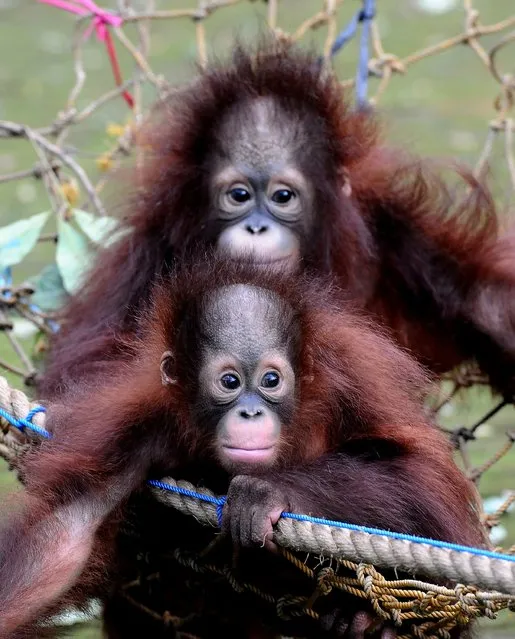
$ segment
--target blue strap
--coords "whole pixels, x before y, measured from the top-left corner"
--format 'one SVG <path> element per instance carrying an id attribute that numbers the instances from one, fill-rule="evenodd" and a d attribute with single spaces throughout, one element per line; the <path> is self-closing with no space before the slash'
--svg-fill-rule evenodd
<path id="1" fill-rule="evenodd" d="M 339 33 L 334 42 L 331 49 L 331 57 L 340 51 L 356 34 L 359 23 L 362 23 L 362 30 L 360 42 L 359 59 L 356 77 L 356 101 L 359 108 L 363 107 L 367 104 L 368 80 L 369 45 L 371 26 L 371 22 L 375 15 L 375 0 L 363 0 L 363 7 L 353 17 L 347 26 Z"/>

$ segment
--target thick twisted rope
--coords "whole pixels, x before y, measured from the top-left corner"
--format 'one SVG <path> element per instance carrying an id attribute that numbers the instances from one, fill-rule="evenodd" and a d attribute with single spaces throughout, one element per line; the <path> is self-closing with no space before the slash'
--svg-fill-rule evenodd
<path id="1" fill-rule="evenodd" d="M 447 579 L 515 595 L 515 556 L 508 555 L 407 535 L 284 512 L 274 531 L 273 539 L 279 545 L 288 549 L 372 564 L 378 567 L 422 574 L 439 579 Z M 215 526 L 219 524 L 217 510 L 224 497 L 216 497 L 211 491 L 197 488 L 188 482 L 167 478 L 159 482 L 151 481 L 153 494 L 160 501 L 196 518 L 201 524 Z"/>
<path id="2" fill-rule="evenodd" d="M 398 569 L 406 572 L 423 574 L 441 580 L 450 580 L 515 595 L 515 556 L 397 533 L 285 512 L 281 517 L 274 531 L 274 541 L 280 546 L 293 550 L 346 559 L 358 563 L 365 562 L 381 568 Z M 195 518 L 202 524 L 216 527 L 220 525 L 225 496 L 217 496 L 208 490 L 197 488 L 188 482 L 167 478 L 160 481 L 150 479 L 151 490 L 159 501 Z M 44 429 L 45 417 L 44 408 L 30 402 L 21 391 L 10 388 L 4 378 L 0 377 L 0 421 L 21 430 L 31 429 L 47 437 L 52 436 Z"/>

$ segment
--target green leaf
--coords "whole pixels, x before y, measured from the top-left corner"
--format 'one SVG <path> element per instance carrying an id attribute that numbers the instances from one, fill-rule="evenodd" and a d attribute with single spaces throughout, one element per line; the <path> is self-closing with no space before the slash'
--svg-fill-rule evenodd
<path id="1" fill-rule="evenodd" d="M 127 229 L 120 228 L 120 222 L 115 218 L 107 216 L 98 216 L 79 209 L 75 209 L 73 214 L 78 225 L 81 229 L 95 244 L 107 246 L 120 237 Z"/>
<path id="2" fill-rule="evenodd" d="M 58 218 L 57 225 L 58 235 L 58 239 L 56 251 L 56 262 L 66 290 L 70 294 L 74 293 L 80 286 L 92 262 L 94 254 L 86 236 L 72 226 L 70 222 Z"/>
<path id="3" fill-rule="evenodd" d="M 30 278 L 29 283 L 32 288 L 36 291 L 31 297 L 31 302 L 46 312 L 58 310 L 62 307 L 69 297 L 65 289 L 62 277 L 56 264 L 49 264 L 37 276 Z"/>
<path id="4" fill-rule="evenodd" d="M 0 268 L 4 268 L 15 265 L 21 262 L 26 255 L 33 249 L 44 226 L 49 217 L 50 212 L 45 212 L 33 216 L 29 218 L 20 220 L 6 226 L 0 228 Z"/>

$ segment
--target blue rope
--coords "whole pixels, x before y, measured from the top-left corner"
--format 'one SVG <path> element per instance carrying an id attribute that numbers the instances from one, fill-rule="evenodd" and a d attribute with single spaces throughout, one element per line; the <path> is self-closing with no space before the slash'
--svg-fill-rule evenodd
<path id="1" fill-rule="evenodd" d="M 31 430 L 43 437 L 47 439 L 51 439 L 51 435 L 47 430 L 36 425 L 31 421 L 35 414 L 45 412 L 45 408 L 41 406 L 37 406 L 30 411 L 25 418 L 18 419 L 0 407 L 0 417 L 4 418 L 8 422 L 13 426 L 17 428 L 22 432 L 26 429 Z"/>
<path id="2" fill-rule="evenodd" d="M 293 513 L 283 512 L 280 517 L 294 520 L 315 523 L 337 528 L 357 531 L 375 535 L 379 535 L 399 540 L 404 540 L 414 543 L 463 552 L 494 559 L 498 559 L 515 563 L 515 556 L 427 538 L 375 528 Z M 222 527 L 222 518 L 223 508 L 226 502 L 226 496 L 216 497 L 170 484 L 159 480 L 148 480 L 147 483 L 152 486 L 215 505 L 219 527 Z M 35 425 L 31 421 L 35 414 L 46 411 L 43 406 L 35 406 L 24 419 L 17 419 L 0 407 L 0 415 L 11 424 L 22 431 L 28 428 L 48 439 L 52 437 L 51 433 Z"/>
<path id="3" fill-rule="evenodd" d="M 484 556 L 489 558 L 507 560 L 515 564 L 515 556 L 495 552 L 457 544 L 446 542 L 380 529 L 304 515 L 293 513 L 283 512 L 280 518 L 285 518 L 325 525 L 337 528 L 352 530 L 375 535 L 380 535 L 395 539 L 404 540 L 420 544 L 424 544 L 436 547 L 465 552 L 480 556 Z M 217 498 L 194 491 L 188 490 L 159 481 L 151 480 L 147 483 L 168 491 L 185 495 L 209 503 L 217 504 L 217 512 L 219 525 L 221 526 L 221 517 L 218 513 L 218 509 L 223 507 L 226 501 L 226 497 L 221 497 Z"/>
<path id="4" fill-rule="evenodd" d="M 363 7 L 353 17 L 347 26 L 339 33 L 334 42 L 331 49 L 331 57 L 337 53 L 356 35 L 359 23 L 363 23 L 360 44 L 359 59 L 356 77 L 356 101 L 359 108 L 365 107 L 367 103 L 368 81 L 369 42 L 370 38 L 371 22 L 375 15 L 375 0 L 363 0 Z"/>
<path id="5" fill-rule="evenodd" d="M 174 486 L 158 480 L 148 480 L 148 484 L 168 491 L 173 492 L 202 501 L 216 505 L 216 509 L 219 527 L 222 527 L 222 515 L 223 507 L 226 502 L 226 496 L 215 497 L 198 492 L 183 488 L 178 486 Z"/>
<path id="6" fill-rule="evenodd" d="M 380 535 L 394 539 L 403 540 L 419 544 L 424 544 L 440 548 L 459 551 L 490 558 L 507 560 L 515 564 L 515 555 L 509 555 L 462 545 L 401 533 L 394 532 L 387 530 L 330 520 L 293 513 L 284 512 L 280 517 L 301 521 L 307 521 L 313 523 L 327 525 L 333 527 L 363 532 L 374 535 Z"/>

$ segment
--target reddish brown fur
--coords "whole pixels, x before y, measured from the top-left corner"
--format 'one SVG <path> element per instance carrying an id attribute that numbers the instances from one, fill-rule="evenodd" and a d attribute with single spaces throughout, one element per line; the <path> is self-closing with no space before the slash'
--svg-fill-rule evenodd
<path id="1" fill-rule="evenodd" d="M 303 263 L 306 269 L 335 274 L 348 297 L 370 312 L 428 366 L 439 373 L 475 356 L 498 390 L 511 392 L 515 343 L 513 300 L 509 299 L 515 279 L 514 242 L 509 237 L 499 239 L 496 211 L 489 192 L 468 171 L 459 169 L 469 192 L 463 195 L 448 186 L 435 165 L 384 145 L 376 118 L 369 112 L 352 111 L 340 83 L 333 76 L 321 76 L 315 57 L 269 41 L 254 57 L 238 48 L 231 62 L 208 69 L 190 86 L 174 94 L 158 107 L 141 142 L 148 156 L 134 178 L 140 187 L 129 208 L 127 224 L 134 232 L 102 252 L 84 289 L 63 313 L 64 328 L 55 343 L 39 390 L 46 398 L 60 393 L 67 384 L 103 369 L 109 359 L 118 357 L 117 334 L 135 329 L 134 314 L 148 308 L 149 286 L 170 269 L 196 246 L 210 244 L 213 238 L 206 221 L 207 201 L 208 154 L 220 122 L 230 109 L 244 110 L 253 98 L 270 95 L 306 133 L 302 146 L 310 152 L 297 160 L 316 190 L 316 228 L 303 247 Z M 349 174 L 352 198 L 342 195 L 342 170 Z"/>
<path id="2" fill-rule="evenodd" d="M 474 488 L 453 464 L 450 448 L 444 436 L 426 422 L 421 400 L 427 388 L 427 378 L 415 362 L 365 319 L 333 303 L 334 292 L 319 281 L 254 272 L 252 267 L 208 260 L 160 285 L 150 312 L 139 317 L 140 338 L 118 343 L 128 356 L 125 362 L 115 362 L 108 374 L 98 377 L 86 387 L 71 388 L 62 398 L 63 404 L 50 407 L 49 420 L 55 439 L 45 443 L 26 460 L 27 501 L 22 519 L 10 522 L 0 539 L 0 633 L 17 638 L 39 636 L 31 623 L 16 632 L 6 623 L 23 619 L 26 611 L 42 605 L 39 616 L 61 604 L 44 599 L 45 588 L 37 586 L 54 577 L 64 591 L 74 586 L 64 601 L 81 602 L 86 595 L 97 594 L 110 600 L 108 610 L 117 610 L 110 637 L 124 636 L 120 628 L 150 633 L 149 626 L 117 608 L 121 600 L 112 587 L 129 574 L 116 574 L 116 556 L 121 557 L 113 544 L 128 496 L 140 490 L 146 477 L 169 475 L 203 481 L 215 490 L 226 492 L 230 478 L 217 465 L 210 447 L 212 435 L 199 436 L 199 426 L 191 421 L 192 391 L 188 383 L 162 387 L 158 365 L 163 352 L 171 347 L 176 354 L 181 381 L 199 366 L 187 356 L 195 345 L 179 342 L 177 336 L 186 324 L 190 332 L 194 318 L 184 314 L 194 301 L 222 285 L 242 282 L 270 289 L 286 300 L 296 312 L 302 335 L 300 358 L 301 380 L 297 413 L 285 429 L 285 446 L 280 466 L 266 475 L 266 479 L 285 493 L 294 511 L 473 545 L 484 544 Z M 102 520 L 93 555 L 78 584 L 74 572 L 83 570 L 84 562 L 57 572 L 37 565 L 45 558 L 59 554 L 59 538 L 74 528 L 68 519 L 61 525 L 54 515 L 68 506 L 76 517 Z M 169 550 L 213 534 L 172 510 L 159 518 L 148 498 L 142 502 L 152 506 L 149 517 L 136 517 L 135 526 L 150 529 L 150 551 Z M 238 621 L 237 637 L 249 636 L 248 624 L 255 619 L 252 606 L 228 598 L 226 604 Z M 260 549 L 257 562 L 270 561 L 272 580 L 263 586 L 279 587 L 282 564 Z M 31 589 L 22 584 L 29 568 L 36 566 Z M 89 537 L 80 528 L 73 541 L 87 545 Z M 352 616 L 357 600 L 348 600 L 344 613 Z M 179 572 L 177 587 L 182 588 L 184 573 Z"/>

